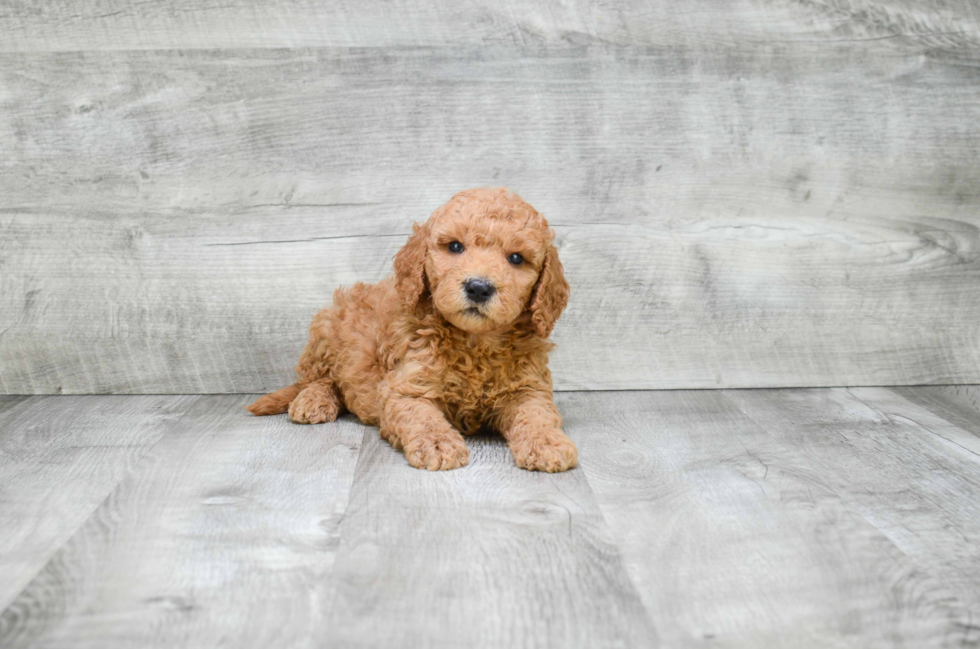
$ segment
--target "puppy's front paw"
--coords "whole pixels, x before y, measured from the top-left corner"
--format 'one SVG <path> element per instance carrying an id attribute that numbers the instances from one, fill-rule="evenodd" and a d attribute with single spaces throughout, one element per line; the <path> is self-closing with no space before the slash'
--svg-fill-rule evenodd
<path id="1" fill-rule="evenodd" d="M 414 467 L 433 471 L 455 469 L 467 465 L 469 458 L 469 454 L 463 439 L 457 432 L 452 434 L 433 434 L 421 435 L 410 440 L 404 444 L 404 454 L 408 462 Z"/>
<path id="2" fill-rule="evenodd" d="M 311 385 L 301 391 L 289 405 L 288 412 L 291 421 L 302 424 L 314 424 L 334 421 L 340 413 L 340 406 L 339 401 L 333 391 L 320 385 Z"/>
<path id="3" fill-rule="evenodd" d="M 560 429 L 536 435 L 526 437 L 511 445 L 513 455 L 518 466 L 528 470 L 544 471 L 550 473 L 565 471 L 577 466 L 577 447 Z"/>

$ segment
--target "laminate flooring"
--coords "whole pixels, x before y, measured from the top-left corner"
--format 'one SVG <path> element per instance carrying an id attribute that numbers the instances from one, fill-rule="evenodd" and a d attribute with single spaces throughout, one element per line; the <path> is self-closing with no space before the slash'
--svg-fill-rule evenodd
<path id="1" fill-rule="evenodd" d="M 0 397 L 0 647 L 648 647 L 935 647 L 980 645 L 980 386 L 692 391 L 567 392 L 556 395 L 568 433 L 580 448 L 580 467 L 563 474 L 530 473 L 516 468 L 501 437 L 470 437 L 470 466 L 443 474 L 415 470 L 371 428 L 346 415 L 336 423 L 301 427 L 283 416 L 254 418 L 242 409 L 255 395 Z"/>

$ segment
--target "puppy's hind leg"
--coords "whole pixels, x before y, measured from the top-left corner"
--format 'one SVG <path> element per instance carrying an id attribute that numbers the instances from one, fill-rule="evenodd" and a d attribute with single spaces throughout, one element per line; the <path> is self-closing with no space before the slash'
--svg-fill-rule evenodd
<path id="1" fill-rule="evenodd" d="M 312 382 L 306 385 L 289 405 L 288 410 L 289 416 L 292 421 L 303 424 L 314 424 L 334 421 L 343 411 L 343 404 L 333 382 L 326 377 Z"/>

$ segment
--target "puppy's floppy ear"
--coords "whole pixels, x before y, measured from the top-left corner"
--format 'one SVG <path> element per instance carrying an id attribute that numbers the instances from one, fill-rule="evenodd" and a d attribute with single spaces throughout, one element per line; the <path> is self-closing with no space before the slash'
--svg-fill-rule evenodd
<path id="1" fill-rule="evenodd" d="M 403 301 L 412 309 L 416 306 L 425 288 L 425 275 L 424 266 L 427 247 L 428 233 L 428 226 L 415 223 L 413 227 L 413 234 L 405 245 L 399 250 L 394 259 L 394 268 L 396 279 L 396 288 Z"/>
<path id="2" fill-rule="evenodd" d="M 564 276 L 562 265 L 558 257 L 558 252 L 554 245 L 549 244 L 541 270 L 529 304 L 529 310 L 531 314 L 531 320 L 537 334 L 545 338 L 549 336 L 562 312 L 566 307 L 570 293 L 570 287 Z"/>

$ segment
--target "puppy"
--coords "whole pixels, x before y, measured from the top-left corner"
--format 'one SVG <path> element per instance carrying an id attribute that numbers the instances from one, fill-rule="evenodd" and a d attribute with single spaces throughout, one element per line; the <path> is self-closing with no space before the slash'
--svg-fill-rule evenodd
<path id="1" fill-rule="evenodd" d="M 466 466 L 469 456 L 462 434 L 472 434 L 485 426 L 502 432 L 519 467 L 549 472 L 565 471 L 577 465 L 577 449 L 561 428 L 562 421 L 554 402 L 547 355 L 554 345 L 547 340 L 567 302 L 570 292 L 546 219 L 514 193 L 502 188 L 461 191 L 431 215 L 426 224 L 414 224 L 412 236 L 394 258 L 394 275 L 374 285 L 359 284 L 335 291 L 333 305 L 314 315 L 307 344 L 296 368 L 298 382 L 259 399 L 247 408 L 255 415 L 288 414 L 295 423 L 331 422 L 346 409 L 365 423 L 379 425 L 381 436 L 403 452 L 411 466 L 435 471 Z"/>

